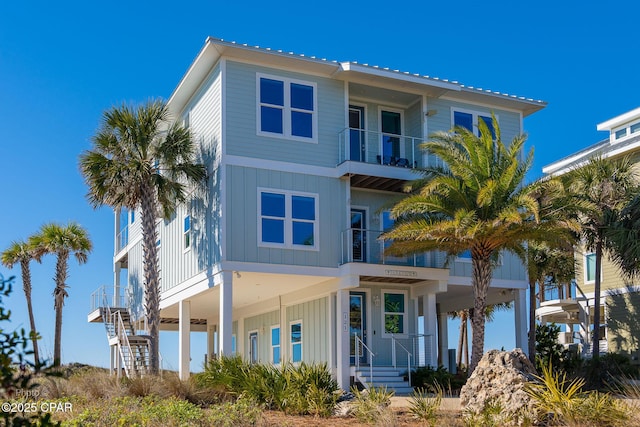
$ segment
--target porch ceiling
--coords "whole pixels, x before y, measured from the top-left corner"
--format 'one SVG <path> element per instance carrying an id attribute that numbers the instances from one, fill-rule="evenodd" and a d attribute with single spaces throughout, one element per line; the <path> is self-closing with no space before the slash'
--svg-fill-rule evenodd
<path id="1" fill-rule="evenodd" d="M 473 288 L 469 285 L 456 285 L 448 284 L 446 293 L 437 294 L 436 301 L 440 306 L 442 312 L 449 312 L 472 308 L 474 305 Z M 487 305 L 513 301 L 515 297 L 515 289 L 500 287 L 490 287 L 487 296 Z"/>
<path id="2" fill-rule="evenodd" d="M 406 107 L 416 102 L 421 99 L 421 95 L 417 95 L 414 93 L 410 93 L 357 83 L 349 83 L 349 96 L 352 98 L 360 98 L 379 101 L 385 103 L 389 103 Z"/>
<path id="3" fill-rule="evenodd" d="M 366 175 L 352 175 L 350 178 L 352 187 L 381 190 L 382 191 L 403 192 L 408 180 L 383 177 Z"/>

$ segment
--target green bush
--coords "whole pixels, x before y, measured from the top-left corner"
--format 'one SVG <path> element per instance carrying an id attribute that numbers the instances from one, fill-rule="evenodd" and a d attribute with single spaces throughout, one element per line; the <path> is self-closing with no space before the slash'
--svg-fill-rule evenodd
<path id="1" fill-rule="evenodd" d="M 384 387 L 373 387 L 361 391 L 354 387 L 351 390 L 354 395 L 353 404 L 353 414 L 360 422 L 367 423 L 379 422 L 380 423 L 385 422 L 388 424 L 392 424 L 393 413 L 389 409 L 391 398 L 394 394 L 394 391 L 389 391 Z"/>
<path id="2" fill-rule="evenodd" d="M 457 374 L 452 374 L 442 365 L 435 369 L 432 366 L 420 367 L 412 371 L 411 376 L 411 384 L 413 387 L 429 389 L 432 387 L 438 387 L 444 391 L 448 391 L 452 395 L 454 390 L 460 390 L 466 382 L 467 378 L 466 372 L 461 371 Z"/>
<path id="3" fill-rule="evenodd" d="M 209 410 L 207 420 L 209 425 L 223 427 L 246 427 L 256 425 L 261 418 L 261 410 L 255 402 L 249 399 L 241 398 L 234 402 L 227 402 L 213 406 Z"/>
<path id="4" fill-rule="evenodd" d="M 441 405 L 443 392 L 439 386 L 434 386 L 431 394 L 424 389 L 416 388 L 409 400 L 409 410 L 414 417 L 431 426 L 435 426 L 437 419 L 437 413 Z"/>
<path id="5" fill-rule="evenodd" d="M 536 342 L 535 346 L 536 354 L 536 367 L 538 372 L 542 372 L 546 367 L 550 365 L 556 368 L 564 368 L 569 359 L 569 353 L 562 345 L 558 343 L 558 338 L 560 330 L 560 326 L 553 324 L 540 324 L 536 325 Z"/>

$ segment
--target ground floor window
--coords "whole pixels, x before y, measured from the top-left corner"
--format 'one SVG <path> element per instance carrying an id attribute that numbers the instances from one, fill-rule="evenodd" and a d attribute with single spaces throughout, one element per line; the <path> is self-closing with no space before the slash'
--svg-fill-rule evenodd
<path id="1" fill-rule="evenodd" d="M 272 363 L 279 364 L 281 360 L 280 343 L 280 327 L 276 326 L 271 328 L 271 349 Z"/>
<path id="2" fill-rule="evenodd" d="M 302 321 L 295 321 L 290 324 L 290 333 L 291 355 L 291 359 L 293 363 L 302 361 Z"/>
<path id="3" fill-rule="evenodd" d="M 407 315 L 406 311 L 407 307 L 406 300 L 407 295 L 405 291 L 383 291 L 383 308 L 384 334 L 402 334 L 407 333 Z"/>

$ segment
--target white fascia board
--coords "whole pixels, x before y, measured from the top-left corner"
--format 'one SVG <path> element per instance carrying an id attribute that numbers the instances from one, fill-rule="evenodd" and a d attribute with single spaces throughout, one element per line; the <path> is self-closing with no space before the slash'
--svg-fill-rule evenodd
<path id="1" fill-rule="evenodd" d="M 601 123 L 597 125 L 597 130 L 602 131 L 609 131 L 630 121 L 640 118 L 640 107 L 635 109 Z"/>
<path id="2" fill-rule="evenodd" d="M 592 153 L 602 147 L 597 145 L 597 147 L 593 147 L 593 149 L 564 159 L 564 160 L 544 166 L 542 170 L 543 173 L 548 175 L 550 174 L 561 175 L 569 170 L 564 170 L 569 164 L 573 163 L 582 158 L 588 159 Z"/>
<path id="3" fill-rule="evenodd" d="M 460 85 L 452 83 L 419 77 L 398 72 L 356 64 L 349 62 L 341 62 L 340 65 L 343 71 L 349 71 L 354 72 L 401 81 L 453 91 L 460 91 L 461 89 Z"/>

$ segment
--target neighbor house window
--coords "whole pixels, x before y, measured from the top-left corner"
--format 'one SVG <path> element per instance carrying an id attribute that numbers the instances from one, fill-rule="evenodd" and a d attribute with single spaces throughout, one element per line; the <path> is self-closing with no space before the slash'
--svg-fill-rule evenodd
<path id="1" fill-rule="evenodd" d="M 183 225 L 183 246 L 185 250 L 190 248 L 191 244 L 191 219 L 190 215 L 186 215 L 184 218 Z"/>
<path id="2" fill-rule="evenodd" d="M 491 115 L 485 113 L 481 113 L 465 110 L 454 110 L 452 114 L 453 115 L 452 120 L 453 126 L 459 126 L 464 128 L 479 136 L 479 122 L 482 121 L 486 124 L 490 131 L 494 140 L 496 137 Z"/>
<path id="3" fill-rule="evenodd" d="M 302 321 L 295 321 L 290 324 L 290 334 L 291 356 L 291 360 L 293 363 L 302 361 Z"/>
<path id="4" fill-rule="evenodd" d="M 403 291 L 383 291 L 383 299 L 384 303 L 383 308 L 384 334 L 403 334 L 407 333 L 407 300 L 407 294 Z"/>
<path id="5" fill-rule="evenodd" d="M 317 128 L 316 85 L 313 83 L 272 76 L 258 74 L 257 79 L 258 103 L 258 133 L 263 135 L 276 136 L 315 142 L 317 138 Z"/>
<path id="6" fill-rule="evenodd" d="M 259 246 L 306 249 L 317 249 L 318 231 L 318 210 L 317 195 L 304 193 L 299 193 L 264 190 L 259 190 L 258 210 L 259 214 Z"/>
<path id="7" fill-rule="evenodd" d="M 623 128 L 615 132 L 615 139 L 619 139 L 625 137 L 627 134 L 627 128 Z"/>
<path id="8" fill-rule="evenodd" d="M 236 334 L 233 334 L 231 340 L 231 353 L 235 355 L 237 352 L 237 339 Z"/>
<path id="9" fill-rule="evenodd" d="M 584 262 L 585 270 L 585 282 L 594 282 L 596 276 L 595 272 L 596 262 L 596 257 L 594 253 L 590 253 L 585 255 L 585 264 Z"/>
<path id="10" fill-rule="evenodd" d="M 271 355 L 272 363 L 279 364 L 281 360 L 281 356 L 280 333 L 280 326 L 275 326 L 271 328 Z"/>

